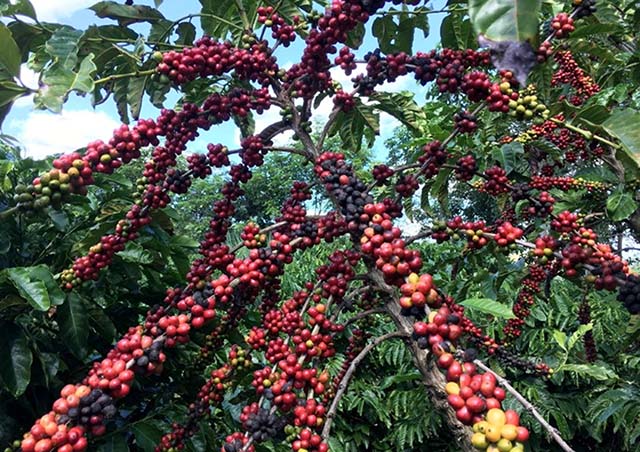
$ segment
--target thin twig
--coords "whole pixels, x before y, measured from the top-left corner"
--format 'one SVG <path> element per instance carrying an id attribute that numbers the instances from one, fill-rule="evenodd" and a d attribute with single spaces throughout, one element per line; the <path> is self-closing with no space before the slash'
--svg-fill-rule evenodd
<path id="1" fill-rule="evenodd" d="M 339 403 L 345 392 L 348 386 L 349 381 L 360 363 L 372 349 L 382 342 L 388 339 L 398 337 L 409 337 L 408 333 L 401 331 L 394 331 L 376 338 L 361 351 L 351 363 L 339 385 L 329 410 L 327 414 L 325 424 L 322 433 L 322 438 L 326 441 L 329 437 L 333 420 L 336 414 Z"/>
<path id="2" fill-rule="evenodd" d="M 364 311 L 361 312 L 347 320 L 346 324 L 345 322 L 345 327 L 352 323 L 367 317 L 371 315 L 381 313 L 385 313 L 386 311 L 384 308 L 380 307 L 376 308 L 374 308 Z"/>

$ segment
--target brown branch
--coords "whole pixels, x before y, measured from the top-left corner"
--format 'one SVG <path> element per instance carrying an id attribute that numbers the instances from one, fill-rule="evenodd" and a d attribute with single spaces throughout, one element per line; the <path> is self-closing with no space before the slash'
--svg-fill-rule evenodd
<path id="1" fill-rule="evenodd" d="M 347 320 L 345 324 L 345 327 L 357 321 L 367 317 L 370 315 L 381 313 L 385 313 L 386 312 L 384 308 L 380 307 L 378 308 L 374 308 L 361 312 Z"/>
<path id="2" fill-rule="evenodd" d="M 360 363 L 372 349 L 385 340 L 398 337 L 410 337 L 410 335 L 403 331 L 394 331 L 376 338 L 361 351 L 354 359 L 351 363 L 339 385 L 336 394 L 328 411 L 322 434 L 323 440 L 327 441 L 329 437 L 333 420 L 336 414 L 339 403 L 346 391 L 350 380 Z"/>
<path id="3" fill-rule="evenodd" d="M 463 452 L 467 452 L 478 451 L 471 445 L 471 440 L 472 430 L 463 424 L 456 418 L 455 414 L 450 408 L 447 401 L 447 394 L 445 390 L 446 380 L 444 376 L 433 360 L 428 359 L 430 354 L 428 350 L 420 349 L 415 341 L 410 341 L 409 345 L 413 358 L 415 366 L 423 376 L 422 381 L 426 390 L 430 395 L 435 407 L 444 413 L 446 422 L 451 431 L 453 437 L 458 451 Z M 403 331 L 410 335 L 413 330 L 413 319 L 402 315 L 400 311 L 400 307 L 395 298 L 391 298 L 387 304 L 386 308 L 399 330 Z"/>
<path id="4" fill-rule="evenodd" d="M 494 375 L 500 385 L 516 399 L 545 429 L 562 449 L 566 452 L 575 452 L 562 438 L 557 430 L 547 422 L 544 418 L 528 400 L 521 394 L 504 378 L 496 373 L 482 362 L 479 360 L 475 360 L 474 362 L 476 366 L 485 371 Z"/>

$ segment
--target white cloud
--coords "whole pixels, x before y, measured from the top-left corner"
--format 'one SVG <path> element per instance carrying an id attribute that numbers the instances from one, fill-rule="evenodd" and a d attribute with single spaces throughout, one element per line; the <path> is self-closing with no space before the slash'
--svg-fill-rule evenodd
<path id="1" fill-rule="evenodd" d="M 11 124 L 12 128 L 17 130 L 16 137 L 23 144 L 25 156 L 40 159 L 52 154 L 71 152 L 86 145 L 90 142 L 97 139 L 108 140 L 114 130 L 119 126 L 119 122 L 103 112 L 98 112 L 91 110 L 68 110 L 59 115 L 46 112 L 33 112 L 28 114 L 25 119 L 14 119 Z"/>
<path id="2" fill-rule="evenodd" d="M 56 22 L 69 17 L 75 12 L 88 7 L 96 3 L 94 0 L 31 0 L 32 3 L 39 19 L 43 21 L 47 21 Z"/>

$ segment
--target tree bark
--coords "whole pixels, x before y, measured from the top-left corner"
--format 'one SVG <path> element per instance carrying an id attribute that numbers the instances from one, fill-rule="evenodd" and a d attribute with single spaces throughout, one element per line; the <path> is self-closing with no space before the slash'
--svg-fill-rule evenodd
<path id="1" fill-rule="evenodd" d="M 422 382 L 426 390 L 430 395 L 434 406 L 445 413 L 446 421 L 460 452 L 471 452 L 476 450 L 471 443 L 472 430 L 463 424 L 455 417 L 455 413 L 450 407 L 446 399 L 447 395 L 445 391 L 446 380 L 444 376 L 433 360 L 429 360 L 430 351 L 419 348 L 415 341 L 409 341 L 411 351 L 415 365 L 422 375 Z M 413 331 L 413 320 L 404 316 L 400 312 L 400 307 L 395 299 L 391 299 L 386 306 L 387 311 L 391 316 L 399 331 L 411 334 Z"/>

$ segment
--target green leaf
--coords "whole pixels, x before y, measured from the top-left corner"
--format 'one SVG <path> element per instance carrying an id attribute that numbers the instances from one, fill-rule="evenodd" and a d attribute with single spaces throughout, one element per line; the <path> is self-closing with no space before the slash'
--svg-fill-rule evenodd
<path id="1" fill-rule="evenodd" d="M 0 22 L 0 69 L 5 69 L 12 77 L 18 77 L 20 72 L 21 54 L 10 30 L 5 24 Z"/>
<path id="2" fill-rule="evenodd" d="M 408 92 L 398 93 L 376 92 L 370 96 L 370 99 L 376 101 L 375 108 L 383 111 L 397 119 L 416 133 L 423 133 L 424 124 L 428 118 L 423 109 L 418 106 L 414 100 L 414 95 Z"/>
<path id="3" fill-rule="evenodd" d="M 448 15 L 447 15 L 441 24 L 440 33 L 443 47 L 456 49 L 477 48 L 477 44 L 470 21 L 461 14 L 457 13 L 453 13 Z"/>
<path id="4" fill-rule="evenodd" d="M 65 298 L 65 294 L 60 288 L 58 283 L 54 278 L 48 266 L 43 264 L 38 266 L 28 267 L 30 276 L 32 280 L 41 281 L 45 284 L 52 306 L 58 306 L 64 303 Z"/>
<path id="5" fill-rule="evenodd" d="M 103 443 L 97 447 L 98 452 L 128 452 L 129 448 L 124 436 L 120 433 L 114 433 L 107 436 Z"/>
<path id="6" fill-rule="evenodd" d="M 129 79 L 127 78 L 116 80 L 113 84 L 112 89 L 115 103 L 121 121 L 126 124 L 130 122 L 128 114 L 128 104 L 127 100 L 128 94 Z"/>
<path id="7" fill-rule="evenodd" d="M 8 277 L 23 298 L 27 300 L 35 309 L 42 311 L 46 311 L 51 307 L 51 302 L 46 284 L 41 280 L 37 280 L 33 278 L 30 267 L 19 267 L 15 268 L 10 268 L 5 270 Z"/>
<path id="8" fill-rule="evenodd" d="M 366 137 L 369 145 L 373 145 L 374 135 L 379 135 L 379 114 L 374 112 L 373 106 L 364 105 L 360 99 L 356 98 L 354 108 L 348 112 L 341 112 L 337 115 L 336 119 L 331 128 L 330 135 L 338 133 L 342 141 L 344 148 L 359 152 L 361 148 L 363 138 Z"/>
<path id="9" fill-rule="evenodd" d="M 109 317 L 100 306 L 94 303 L 91 303 L 86 305 L 88 317 L 91 325 L 100 337 L 102 339 L 108 342 L 112 342 L 115 338 L 117 331 L 113 323 Z"/>
<path id="10" fill-rule="evenodd" d="M 118 253 L 118 256 L 125 261 L 128 262 L 140 264 L 149 264 L 153 262 L 153 258 L 150 252 L 141 247 L 140 245 L 134 242 L 129 242 L 126 247 L 126 249 Z"/>
<path id="11" fill-rule="evenodd" d="M 565 333 L 561 331 L 557 330 L 554 330 L 553 335 L 553 336 L 557 343 L 563 350 L 567 351 L 566 345 L 567 337 Z"/>
<path id="12" fill-rule="evenodd" d="M 234 0 L 200 0 L 202 7 L 202 13 L 210 16 L 201 16 L 201 26 L 205 33 L 213 37 L 220 38 L 225 38 L 230 31 L 237 31 L 243 29 L 243 23 Z M 211 16 L 216 16 L 221 17 L 224 21 L 216 18 Z M 243 3 L 250 3 L 245 0 Z"/>
<path id="13" fill-rule="evenodd" d="M 185 45 L 192 45 L 196 37 L 196 30 L 195 26 L 191 23 L 187 22 L 182 22 L 177 26 L 176 31 L 178 37 L 175 42 L 176 44 Z"/>
<path id="14" fill-rule="evenodd" d="M 23 96 L 28 93 L 28 90 L 16 84 L 14 81 L 5 80 L 0 82 L 0 107 L 13 103 L 17 99 Z"/>
<path id="15" fill-rule="evenodd" d="M 609 110 L 604 106 L 595 104 L 582 109 L 577 114 L 574 119 L 579 122 L 585 122 L 589 125 L 597 125 L 601 124 L 607 120 L 611 115 Z"/>
<path id="16" fill-rule="evenodd" d="M 58 231 L 63 232 L 65 231 L 69 224 L 69 220 L 66 213 L 60 210 L 48 209 L 47 214 Z"/>
<path id="17" fill-rule="evenodd" d="M 146 422 L 136 423 L 132 430 L 135 436 L 137 446 L 141 448 L 145 452 L 153 452 L 156 445 L 162 436 L 162 431 L 153 424 Z"/>
<path id="18" fill-rule="evenodd" d="M 640 127 L 636 126 L 640 123 L 640 113 L 632 109 L 616 110 L 608 120 L 602 124 L 605 130 L 612 136 L 618 139 L 621 143 L 625 152 L 633 161 L 637 167 L 640 167 Z"/>
<path id="19" fill-rule="evenodd" d="M 26 16 L 32 19 L 36 19 L 36 14 L 33 6 L 29 0 L 14 0 L 10 2 L 8 0 L 0 1 L 0 15 L 8 16 L 19 15 Z"/>
<path id="20" fill-rule="evenodd" d="M 64 68 L 70 70 L 74 68 L 77 62 L 77 55 L 80 40 L 83 34 L 81 31 L 68 26 L 62 26 L 55 31 L 47 41 L 45 45 L 46 52 L 53 58 L 55 63 L 57 63 Z"/>
<path id="21" fill-rule="evenodd" d="M 393 53 L 395 49 L 393 44 L 394 38 L 398 30 L 398 26 L 394 21 L 392 15 L 386 15 L 379 17 L 373 22 L 372 29 L 373 36 L 377 38 L 380 49 L 383 53 Z"/>
<path id="22" fill-rule="evenodd" d="M 531 40 L 537 36 L 538 28 L 538 15 L 542 2 L 538 0 L 469 0 L 469 15 L 473 26 L 478 34 L 482 34 L 494 41 L 520 41 Z"/>
<path id="23" fill-rule="evenodd" d="M 52 381 L 58 373 L 60 366 L 60 360 L 57 354 L 38 351 L 37 356 L 38 360 L 40 363 L 46 386 L 50 387 Z"/>
<path id="24" fill-rule="evenodd" d="M 583 338 L 585 334 L 593 329 L 593 323 L 588 323 L 590 324 L 581 325 L 569 338 L 567 345 L 567 350 L 570 351 L 575 346 L 577 342 Z"/>
<path id="25" fill-rule="evenodd" d="M 522 159 L 524 153 L 524 149 L 521 143 L 511 142 L 504 145 L 497 149 L 493 153 L 493 157 L 499 162 L 501 167 L 506 171 L 507 175 L 511 173 Z"/>
<path id="26" fill-rule="evenodd" d="M 612 221 L 621 221 L 626 219 L 638 209 L 638 205 L 631 194 L 618 190 L 609 197 L 606 202 L 607 212 Z"/>
<path id="27" fill-rule="evenodd" d="M 561 369 L 564 371 L 574 372 L 581 375 L 585 375 L 597 380 L 601 381 L 614 380 L 618 379 L 618 375 L 613 371 L 603 366 L 598 365 L 578 364 L 568 364 L 561 367 Z"/>
<path id="28" fill-rule="evenodd" d="M 5 389 L 16 398 L 24 393 L 31 379 L 31 366 L 33 361 L 33 357 L 28 340 L 21 328 L 11 323 L 4 323 L 0 329 L 0 364 L 0 382 Z"/>
<path id="29" fill-rule="evenodd" d="M 55 64 L 48 68 L 43 75 L 43 83 L 47 86 L 40 90 L 36 96 L 35 101 L 37 106 L 43 107 L 55 112 L 60 112 L 70 92 L 75 91 L 83 93 L 88 93 L 94 90 L 94 83 L 93 76 L 97 68 L 93 61 L 94 55 L 89 53 L 83 60 L 77 73 L 61 64 Z"/>
<path id="30" fill-rule="evenodd" d="M 167 42 L 173 28 L 173 22 L 165 19 L 161 19 L 153 23 L 151 30 L 147 39 L 150 41 Z"/>
<path id="31" fill-rule="evenodd" d="M 511 319 L 515 318 L 511 308 L 508 306 L 488 298 L 470 298 L 461 302 L 460 305 L 481 312 L 492 315 L 499 318 L 506 319 Z"/>
<path id="32" fill-rule="evenodd" d="M 118 21 L 121 26 L 125 26 L 133 23 L 144 22 L 154 23 L 165 18 L 157 9 L 143 5 L 123 5 L 113 1 L 102 1 L 97 3 L 89 8 L 95 12 L 98 17 L 103 18 L 110 18 Z"/>
<path id="33" fill-rule="evenodd" d="M 65 303 L 57 309 L 57 318 L 60 329 L 60 334 L 62 339 L 72 353 L 79 359 L 83 359 L 87 354 L 87 344 L 89 329 L 89 323 L 85 305 L 79 295 L 74 292 L 70 292 Z"/>
<path id="34" fill-rule="evenodd" d="M 134 77 L 129 80 L 127 94 L 127 103 L 129 103 L 131 115 L 134 120 L 138 120 L 139 118 L 143 102 L 143 98 L 147 81 L 150 77 L 146 76 L 144 77 Z"/>
<path id="35" fill-rule="evenodd" d="M 359 48 L 363 41 L 366 31 L 363 23 L 358 23 L 356 27 L 349 32 L 347 36 L 347 41 L 344 43 L 349 47 L 355 49 Z"/>

